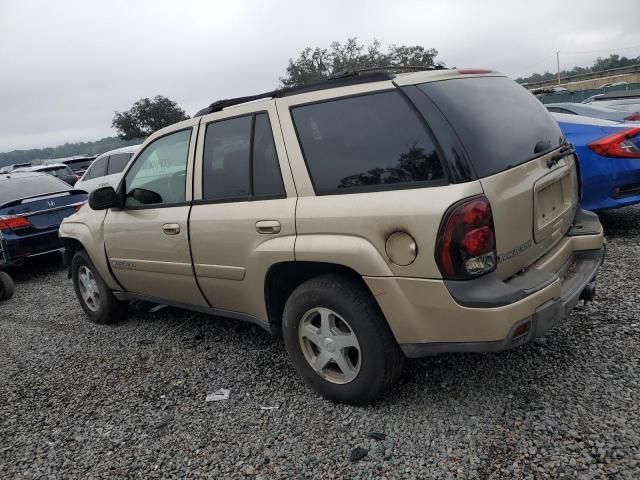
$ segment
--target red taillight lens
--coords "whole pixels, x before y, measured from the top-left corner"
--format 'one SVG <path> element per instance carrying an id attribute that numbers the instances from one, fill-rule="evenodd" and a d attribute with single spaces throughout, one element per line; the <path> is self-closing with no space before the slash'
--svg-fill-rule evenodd
<path id="1" fill-rule="evenodd" d="M 496 259 L 495 234 L 490 203 L 486 197 L 479 197 L 453 206 L 447 214 L 440 230 L 436 255 L 436 259 L 444 278 L 451 279 L 466 279 L 476 277 L 493 271 L 496 266 Z"/>
<path id="2" fill-rule="evenodd" d="M 588 144 L 589 148 L 601 156 L 627 158 L 640 158 L 640 128 L 634 127 L 622 131 L 602 138 Z"/>
<path id="3" fill-rule="evenodd" d="M 628 116 L 623 119 L 626 121 L 640 121 L 640 113 L 635 113 L 633 114 Z"/>
<path id="4" fill-rule="evenodd" d="M 30 227 L 31 225 L 30 221 L 26 217 L 20 216 L 0 216 L 0 230 L 15 230 L 23 228 Z"/>

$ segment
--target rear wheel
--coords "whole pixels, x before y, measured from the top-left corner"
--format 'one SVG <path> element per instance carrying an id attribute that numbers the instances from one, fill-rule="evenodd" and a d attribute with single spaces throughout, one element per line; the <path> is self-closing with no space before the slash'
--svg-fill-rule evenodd
<path id="1" fill-rule="evenodd" d="M 13 297 L 15 289 L 14 283 L 11 277 L 6 273 L 0 271 L 0 301 L 8 300 Z"/>
<path id="2" fill-rule="evenodd" d="M 299 286 L 287 300 L 283 316 L 283 334 L 287 350 L 297 371 L 310 386 L 324 397 L 335 401 L 353 404 L 365 404 L 370 402 L 382 391 L 396 381 L 401 371 L 404 358 L 377 304 L 368 291 L 356 281 L 341 275 L 331 274 L 312 279 Z"/>
<path id="3" fill-rule="evenodd" d="M 117 322 L 125 317 L 128 309 L 128 302 L 117 300 L 110 289 L 102 279 L 88 256 L 84 250 L 79 250 L 74 255 L 71 266 L 73 285 L 82 308 L 91 321 L 101 324 L 108 324 Z"/>

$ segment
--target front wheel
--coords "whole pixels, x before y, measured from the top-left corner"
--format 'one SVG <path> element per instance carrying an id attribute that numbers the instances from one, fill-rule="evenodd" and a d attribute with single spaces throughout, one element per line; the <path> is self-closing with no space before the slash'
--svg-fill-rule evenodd
<path id="1" fill-rule="evenodd" d="M 78 250 L 72 259 L 71 268 L 73 285 L 78 299 L 82 307 L 86 314 L 92 322 L 100 324 L 108 324 L 117 322 L 125 317 L 128 309 L 128 302 L 116 299 L 112 292 L 100 276 L 97 270 L 84 250 Z"/>
<path id="2" fill-rule="evenodd" d="M 327 399 L 356 405 L 369 403 L 382 391 L 395 382 L 401 372 L 404 358 L 374 298 L 359 282 L 342 275 L 331 274 L 312 279 L 299 286 L 288 299 L 283 313 L 283 334 L 286 347 L 294 365 L 307 384 Z"/>

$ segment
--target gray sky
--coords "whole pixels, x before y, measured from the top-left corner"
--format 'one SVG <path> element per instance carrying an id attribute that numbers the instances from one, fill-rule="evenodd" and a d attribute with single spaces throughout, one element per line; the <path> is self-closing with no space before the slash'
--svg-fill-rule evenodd
<path id="1" fill-rule="evenodd" d="M 215 99 L 253 94 L 276 87 L 290 57 L 296 57 L 305 46 L 328 46 L 331 41 L 357 36 L 360 42 L 368 44 L 376 37 L 382 44 L 417 44 L 440 51 L 438 58 L 449 66 L 493 68 L 515 77 L 555 69 L 555 51 L 561 50 L 561 68 L 588 65 L 597 57 L 617 53 L 632 57 L 640 54 L 640 5 L 637 0 L 618 0 L 610 4 L 616 12 L 609 14 L 604 2 L 592 0 L 562 1 L 437 1 L 262 1 L 134 1 L 62 0 L 56 1 L 0 0 L 0 151 L 53 146 L 68 142 L 96 140 L 116 133 L 110 126 L 114 112 L 128 109 L 138 99 L 162 94 L 178 102 L 191 115 Z"/>

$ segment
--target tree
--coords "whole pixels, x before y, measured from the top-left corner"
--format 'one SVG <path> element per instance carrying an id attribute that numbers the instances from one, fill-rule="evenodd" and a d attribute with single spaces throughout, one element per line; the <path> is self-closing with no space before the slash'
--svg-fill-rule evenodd
<path id="1" fill-rule="evenodd" d="M 125 140 L 145 138 L 160 129 L 175 123 L 189 118 L 185 111 L 179 107 L 177 103 L 165 97 L 159 95 L 151 99 L 147 98 L 143 98 L 134 103 L 130 110 L 123 112 L 116 112 L 112 122 L 112 127 L 116 129 L 120 138 Z"/>
<path id="2" fill-rule="evenodd" d="M 358 44 L 357 38 L 349 38 L 344 44 L 332 42 L 329 49 L 317 47 L 313 48 L 309 47 L 305 48 L 297 59 L 289 59 L 285 77 L 279 78 L 281 86 L 286 87 L 301 85 L 321 80 L 341 71 L 388 66 L 413 66 L 430 67 L 444 63 L 435 61 L 438 51 L 434 49 L 426 49 L 422 46 L 390 45 L 385 54 L 382 50 L 380 44 L 375 38 L 371 45 L 367 46 Z"/>

